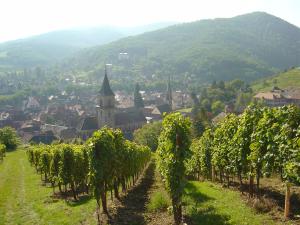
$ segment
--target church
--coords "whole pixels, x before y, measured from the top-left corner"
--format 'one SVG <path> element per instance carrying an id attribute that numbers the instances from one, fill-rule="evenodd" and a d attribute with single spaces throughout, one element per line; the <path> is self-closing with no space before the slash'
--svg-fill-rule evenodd
<path id="1" fill-rule="evenodd" d="M 152 111 L 149 117 L 145 110 L 144 104 L 137 104 L 135 103 L 133 107 L 123 108 L 116 108 L 115 95 L 113 91 L 110 86 L 109 79 L 108 79 L 106 67 L 104 77 L 100 91 L 98 93 L 96 108 L 96 116 L 87 116 L 80 124 L 78 129 L 79 137 L 85 140 L 91 136 L 93 132 L 105 126 L 108 126 L 112 128 L 117 128 L 121 129 L 126 139 L 132 139 L 134 130 L 138 129 L 147 123 L 146 116 L 155 120 L 161 120 L 163 113 L 168 113 L 172 111 L 172 92 L 170 82 L 170 76 L 169 78 L 167 87 L 167 91 L 165 95 L 165 99 L 164 104 L 156 105 Z"/>
<path id="2" fill-rule="evenodd" d="M 98 94 L 96 109 L 96 116 L 90 116 L 85 118 L 82 123 L 80 127 L 80 135 L 84 140 L 91 136 L 94 131 L 100 129 L 104 126 L 108 126 L 114 128 L 118 128 L 122 130 L 126 138 L 131 139 L 132 137 L 133 131 L 143 126 L 147 121 L 145 116 L 143 112 L 143 108 L 135 107 L 137 106 L 126 108 L 117 108 L 115 102 L 115 95 L 110 86 L 107 74 L 107 70 L 105 70 L 105 74 L 101 88 Z"/>

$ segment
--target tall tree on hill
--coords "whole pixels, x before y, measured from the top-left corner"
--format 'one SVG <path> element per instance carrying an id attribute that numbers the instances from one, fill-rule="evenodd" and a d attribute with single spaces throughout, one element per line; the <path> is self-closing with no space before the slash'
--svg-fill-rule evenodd
<path id="1" fill-rule="evenodd" d="M 140 92 L 140 88 L 138 83 L 136 83 L 134 93 L 134 106 L 137 108 L 142 108 L 144 107 L 144 103 Z"/>

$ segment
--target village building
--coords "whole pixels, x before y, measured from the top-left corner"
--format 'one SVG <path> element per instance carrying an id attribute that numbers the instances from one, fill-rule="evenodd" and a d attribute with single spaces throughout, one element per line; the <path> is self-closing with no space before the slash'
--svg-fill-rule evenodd
<path id="1" fill-rule="evenodd" d="M 273 107 L 283 106 L 285 105 L 294 104 L 298 106 L 300 106 L 300 90 L 298 89 L 283 90 L 277 87 L 274 87 L 272 91 L 265 92 L 261 92 L 255 95 L 254 98 L 255 99 L 263 102 L 266 106 Z"/>

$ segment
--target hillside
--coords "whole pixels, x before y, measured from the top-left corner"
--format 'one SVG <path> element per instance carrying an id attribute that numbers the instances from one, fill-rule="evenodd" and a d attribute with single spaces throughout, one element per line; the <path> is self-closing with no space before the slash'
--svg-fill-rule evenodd
<path id="1" fill-rule="evenodd" d="M 140 35 L 119 40 L 104 46 L 91 48 L 81 52 L 65 63 L 65 68 L 88 72 L 102 70 L 104 63 L 113 63 L 114 75 L 125 77 L 145 77 L 150 81 L 155 73 L 159 81 L 171 74 L 180 84 L 184 80 L 194 84 L 198 82 L 209 82 L 213 80 L 229 80 L 237 78 L 250 81 L 266 76 L 295 65 L 300 65 L 300 29 L 293 25 L 281 19 L 263 12 L 256 12 L 227 19 L 204 20 L 176 25 Z M 119 60 L 117 55 L 121 52 L 128 52 L 129 60 Z"/>
<path id="2" fill-rule="evenodd" d="M 93 46 L 106 44 L 108 43 L 127 36 L 139 34 L 149 31 L 155 30 L 173 24 L 173 22 L 168 22 L 164 23 L 158 23 L 142 26 L 125 28 L 117 27 L 99 27 L 85 28 L 55 31 L 31 37 L 8 42 L 0 43 L 0 68 L 11 68 L 18 67 L 16 68 L 29 67 L 43 65 L 48 65 L 52 63 L 58 62 L 64 58 L 70 56 L 81 49 Z"/>
<path id="3" fill-rule="evenodd" d="M 276 86 L 283 89 L 292 88 L 299 88 L 300 90 L 300 67 L 299 67 L 275 75 L 267 78 L 256 81 L 252 86 L 253 90 L 257 92 L 258 91 L 265 91 L 270 90 L 275 86 Z"/>

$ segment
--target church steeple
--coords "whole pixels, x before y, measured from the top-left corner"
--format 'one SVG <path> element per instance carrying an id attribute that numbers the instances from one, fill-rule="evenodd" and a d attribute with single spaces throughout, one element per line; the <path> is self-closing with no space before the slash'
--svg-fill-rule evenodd
<path id="1" fill-rule="evenodd" d="M 99 93 L 100 93 L 101 96 L 114 96 L 114 92 L 111 89 L 107 75 L 107 68 L 105 64 L 105 75 L 103 81 L 102 86 Z"/>
<path id="2" fill-rule="evenodd" d="M 170 77 L 169 75 L 168 80 L 167 88 L 166 99 L 167 103 L 171 106 L 172 109 L 172 93 L 171 84 Z"/>
<path id="3" fill-rule="evenodd" d="M 107 75 L 107 69 L 105 65 L 105 73 L 103 81 L 102 86 L 99 92 L 98 101 L 97 113 L 98 121 L 98 127 L 100 128 L 106 125 L 110 127 L 114 127 L 115 119 L 114 121 L 115 107 L 115 97 L 114 93 L 111 88 L 109 82 Z"/>

